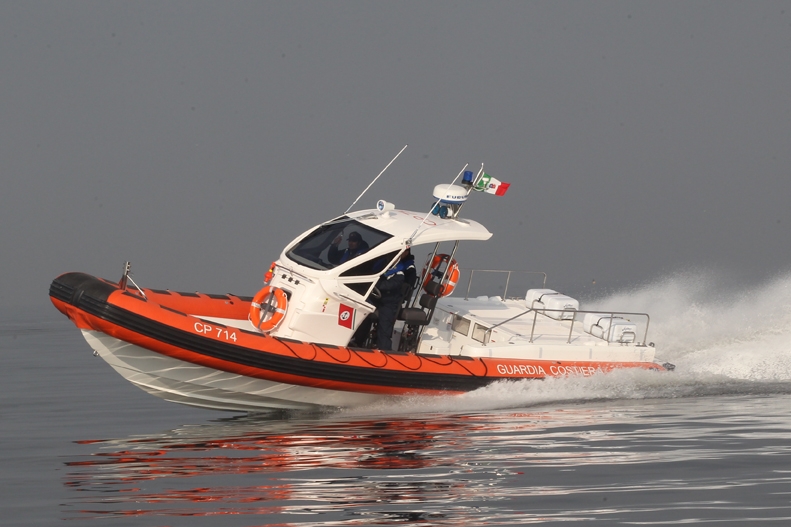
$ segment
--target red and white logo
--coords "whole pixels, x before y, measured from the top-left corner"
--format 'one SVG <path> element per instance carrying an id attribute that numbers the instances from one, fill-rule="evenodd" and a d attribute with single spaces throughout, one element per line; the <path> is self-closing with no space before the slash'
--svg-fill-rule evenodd
<path id="1" fill-rule="evenodd" d="M 352 307 L 341 304 L 339 306 L 338 325 L 351 329 L 353 328 L 354 324 L 354 317 L 355 311 Z"/>

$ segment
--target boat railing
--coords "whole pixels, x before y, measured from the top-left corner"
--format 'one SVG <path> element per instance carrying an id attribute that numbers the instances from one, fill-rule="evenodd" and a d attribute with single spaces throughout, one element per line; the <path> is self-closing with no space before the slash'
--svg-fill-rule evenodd
<path id="1" fill-rule="evenodd" d="M 511 280 L 512 274 L 522 274 L 543 275 L 542 288 L 546 288 L 547 274 L 548 273 L 540 271 L 518 270 L 503 270 L 481 269 L 471 269 L 467 289 L 464 299 L 468 300 L 475 273 L 500 273 L 505 274 L 505 284 L 502 298 L 508 298 L 507 293 L 509 285 Z"/>
<path id="2" fill-rule="evenodd" d="M 619 318 L 632 317 L 644 317 L 646 321 L 642 341 L 639 345 L 646 346 L 648 329 L 650 324 L 650 317 L 647 313 L 643 313 L 612 311 L 601 311 L 570 309 L 561 309 L 537 308 L 531 307 L 525 311 L 498 323 L 488 328 L 485 333 L 483 343 L 488 344 L 491 334 L 493 330 L 507 323 L 533 312 L 533 318 L 529 340 L 530 344 L 534 342 L 536 324 L 538 315 L 542 314 L 546 316 L 547 312 L 561 313 L 560 321 L 570 321 L 567 343 L 571 343 L 574 328 L 578 315 L 593 314 L 602 315 L 602 318 L 609 318 L 610 322 L 607 335 L 599 337 L 590 333 L 585 332 L 595 338 L 599 338 L 609 343 L 611 342 L 613 327 L 612 320 Z M 572 317 L 568 319 L 563 318 L 566 313 L 573 313 Z M 631 322 L 630 318 L 625 319 Z"/>

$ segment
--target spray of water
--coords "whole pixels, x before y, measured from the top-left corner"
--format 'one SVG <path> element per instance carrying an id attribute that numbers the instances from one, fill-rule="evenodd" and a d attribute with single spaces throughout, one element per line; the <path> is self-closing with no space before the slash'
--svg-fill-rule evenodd
<path id="1" fill-rule="evenodd" d="M 715 272 L 688 272 L 670 276 L 632 290 L 623 291 L 586 303 L 584 309 L 608 311 L 613 310 L 650 313 L 651 317 L 649 340 L 656 343 L 658 359 L 676 364 L 676 370 L 670 374 L 638 370 L 622 370 L 586 378 L 571 378 L 497 383 L 462 396 L 389 401 L 379 407 L 351 410 L 355 412 L 384 411 L 388 413 L 437 412 L 471 412 L 497 409 L 621 399 L 645 399 L 747 394 L 753 395 L 791 393 L 791 273 L 750 288 L 733 287 Z"/>
<path id="2" fill-rule="evenodd" d="M 782 276 L 750 289 L 738 289 L 723 281 L 714 273 L 698 272 L 672 276 L 636 290 L 621 292 L 596 303 L 596 309 L 614 309 L 617 305 L 630 310 L 648 311 L 652 316 L 651 340 L 656 342 L 660 356 L 676 364 L 680 373 L 719 375 L 732 379 L 759 382 L 791 382 L 791 274 Z"/>

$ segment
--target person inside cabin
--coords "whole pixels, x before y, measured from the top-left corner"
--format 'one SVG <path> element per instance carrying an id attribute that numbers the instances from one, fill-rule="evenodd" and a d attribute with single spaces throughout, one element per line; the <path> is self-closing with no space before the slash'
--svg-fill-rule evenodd
<path id="1" fill-rule="evenodd" d="M 358 232 L 352 230 L 347 239 L 347 248 L 344 250 L 339 249 L 339 245 L 342 240 L 342 236 L 338 236 L 332 241 L 328 251 L 327 257 L 331 264 L 340 265 L 366 252 L 369 247 Z"/>
<path id="2" fill-rule="evenodd" d="M 398 263 L 382 275 L 377 282 L 376 287 L 381 292 L 381 297 L 372 301 L 377 307 L 378 314 L 377 349 L 390 351 L 392 347 L 392 336 L 395 322 L 405 296 L 410 292 L 416 281 L 416 269 L 411 251 L 408 247 L 401 256 Z"/>

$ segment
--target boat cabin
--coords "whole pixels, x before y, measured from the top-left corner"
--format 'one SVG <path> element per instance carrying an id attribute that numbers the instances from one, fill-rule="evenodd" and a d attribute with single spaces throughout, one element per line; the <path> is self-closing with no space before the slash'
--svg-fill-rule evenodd
<path id="1" fill-rule="evenodd" d="M 407 248 L 424 245 L 433 258 L 443 242 L 453 243 L 453 253 L 459 242 L 465 240 L 487 240 L 493 235 L 480 223 L 459 216 L 469 190 L 461 185 L 445 185 L 435 186 L 432 210 L 428 213 L 398 209 L 391 203 L 379 201 L 376 208 L 348 213 L 310 229 L 291 242 L 272 265 L 267 286 L 281 290 L 286 298 L 279 303 L 272 297 L 258 298 L 263 310 L 271 312 L 276 323 L 268 332 L 277 337 L 342 346 L 346 346 L 363 320 L 377 308 L 371 301 L 377 280 L 398 261 L 401 255 Z M 413 309 L 431 310 L 421 306 L 418 294 Z"/>

